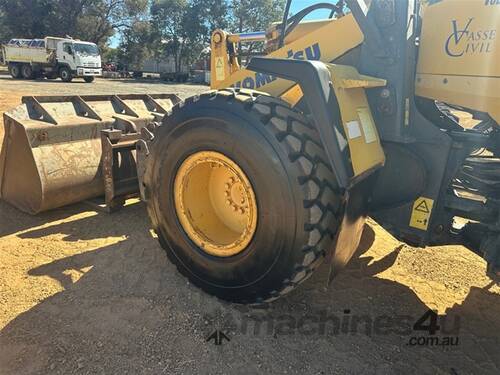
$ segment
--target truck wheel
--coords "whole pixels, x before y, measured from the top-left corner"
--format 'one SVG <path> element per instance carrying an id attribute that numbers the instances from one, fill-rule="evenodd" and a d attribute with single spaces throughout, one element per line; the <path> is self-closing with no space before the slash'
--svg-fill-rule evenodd
<path id="1" fill-rule="evenodd" d="M 334 238 L 339 225 L 340 200 L 335 179 L 317 133 L 305 117 L 281 100 L 251 91 L 222 90 L 191 98 L 181 105 L 177 105 L 159 128 L 152 143 L 144 181 L 148 211 L 157 235 L 169 258 L 189 280 L 209 293 L 230 301 L 242 303 L 259 303 L 272 301 L 289 292 L 309 277 L 322 261 Z"/>
<path id="2" fill-rule="evenodd" d="M 21 68 L 21 73 L 23 78 L 26 79 L 32 79 L 33 77 L 33 70 L 30 64 L 23 64 Z"/>
<path id="3" fill-rule="evenodd" d="M 63 82 L 71 82 L 73 78 L 71 70 L 67 67 L 61 67 L 59 71 L 59 76 Z"/>
<path id="4" fill-rule="evenodd" d="M 10 74 L 13 78 L 17 79 L 21 77 L 21 70 L 19 65 L 15 64 L 10 64 L 9 66 L 9 70 Z"/>
<path id="5" fill-rule="evenodd" d="M 92 83 L 94 81 L 94 77 L 92 76 L 87 76 L 89 77 L 84 77 L 84 81 L 87 83 Z"/>

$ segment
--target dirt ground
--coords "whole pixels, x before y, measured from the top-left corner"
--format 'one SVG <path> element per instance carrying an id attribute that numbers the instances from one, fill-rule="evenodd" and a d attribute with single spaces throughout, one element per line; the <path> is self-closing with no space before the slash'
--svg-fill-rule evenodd
<path id="1" fill-rule="evenodd" d="M 83 203 L 33 217 L 24 214 L 0 201 L 0 374 L 92 374 L 97 373 L 164 374 L 236 374 L 270 373 L 289 374 L 496 374 L 500 373 L 500 288 L 484 277 L 485 261 L 463 248 L 454 246 L 420 249 L 402 245 L 371 220 L 366 227 L 357 257 L 329 288 L 325 288 L 328 269 L 324 266 L 298 290 L 265 308 L 256 309 L 223 303 L 197 290 L 176 272 L 151 234 L 147 215 L 141 203 L 132 204 L 113 215 L 95 212 Z M 207 89 L 201 86 L 161 84 L 155 81 L 113 81 L 97 80 L 95 84 L 15 81 L 0 75 L 0 113 L 17 104 L 22 95 L 56 94 L 176 92 L 184 96 Z M 439 319 L 441 330 L 433 337 L 459 337 L 458 345 L 452 347 L 411 345 L 411 337 L 430 337 L 426 331 L 412 331 L 413 325 L 429 308 L 447 316 Z M 231 340 L 218 345 L 205 339 L 218 328 Z M 363 329 L 350 329 L 348 317 L 365 319 Z M 374 323 L 382 320 L 393 329 L 382 329 Z M 335 319 L 342 320 L 342 327 L 334 331 Z M 317 323 L 326 321 L 326 329 Z M 307 320 L 306 328 L 298 322 Z"/>

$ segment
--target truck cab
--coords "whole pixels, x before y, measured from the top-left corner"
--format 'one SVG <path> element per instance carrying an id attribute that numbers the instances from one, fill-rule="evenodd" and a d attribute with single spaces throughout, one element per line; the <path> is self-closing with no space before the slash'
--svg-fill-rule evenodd
<path id="1" fill-rule="evenodd" d="M 85 78 L 89 77 L 102 76 L 100 51 L 97 45 L 93 43 L 74 40 L 62 40 L 57 43 L 56 55 L 57 63 L 59 67 L 67 66 L 71 71 L 71 75 L 74 77 L 81 77 Z"/>

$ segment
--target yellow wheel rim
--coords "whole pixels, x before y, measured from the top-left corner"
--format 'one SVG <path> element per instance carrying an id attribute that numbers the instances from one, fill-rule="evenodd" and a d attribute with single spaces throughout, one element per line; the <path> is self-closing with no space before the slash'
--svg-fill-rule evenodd
<path id="1" fill-rule="evenodd" d="M 194 243 L 205 252 L 214 256 L 225 257 L 233 256 L 243 251 L 251 241 L 255 232 L 257 224 L 257 207 L 255 195 L 250 182 L 240 167 L 232 160 L 221 153 L 210 151 L 203 151 L 193 154 L 184 160 L 176 175 L 174 185 L 174 197 L 177 216 L 185 232 Z"/>

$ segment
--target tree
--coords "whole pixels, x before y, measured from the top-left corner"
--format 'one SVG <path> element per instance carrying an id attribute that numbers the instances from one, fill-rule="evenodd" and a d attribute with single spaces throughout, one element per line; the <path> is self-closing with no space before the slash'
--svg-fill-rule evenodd
<path id="1" fill-rule="evenodd" d="M 231 15 L 229 29 L 231 32 L 239 33 L 261 31 L 265 31 L 272 23 L 281 21 L 284 12 L 285 0 L 231 0 Z M 242 55 L 248 59 L 249 55 L 256 50 L 262 49 L 263 43 L 254 42 L 244 45 L 240 45 L 240 51 Z"/>
<path id="2" fill-rule="evenodd" d="M 0 9 L 0 43 L 4 41 L 9 41 L 7 40 L 11 39 L 11 35 L 10 31 L 6 25 L 6 22 L 5 15 Z"/>
<path id="3" fill-rule="evenodd" d="M 211 33 L 216 29 L 225 29 L 231 32 L 241 32 L 265 30 L 272 22 L 281 20 L 285 0 L 152 0 L 150 10 L 150 25 L 148 46 L 144 46 L 144 29 L 134 30 L 137 26 L 132 27 L 124 32 L 121 46 L 128 55 L 132 53 L 137 57 L 143 58 L 148 55 L 158 59 L 169 57 L 173 58 L 176 72 L 181 72 L 181 67 L 191 65 L 210 44 Z M 250 52 L 259 44 L 253 43 L 245 47 L 245 51 Z M 138 31 L 140 35 L 135 35 Z"/>
<path id="4" fill-rule="evenodd" d="M 186 15 L 189 8 L 189 4 L 187 0 L 154 0 L 151 7 L 152 26 L 159 39 L 160 53 L 173 56 L 175 63 L 175 72 L 179 72 L 181 65 L 181 54 L 186 41 L 184 40 Z"/>
<path id="5" fill-rule="evenodd" d="M 214 0 L 203 0 L 201 1 L 204 5 L 203 13 L 205 17 L 205 23 L 207 28 L 207 32 L 206 36 L 207 42 L 209 42 L 211 34 L 214 30 L 219 29 L 227 29 L 230 23 L 231 15 L 231 10 L 230 5 L 228 1 Z"/>
<path id="6" fill-rule="evenodd" d="M 2 25 L 8 32 L 10 36 L 20 38 L 42 38 L 48 35 L 55 36 L 69 36 L 98 43 L 104 45 L 114 32 L 131 24 L 135 18 L 142 16 L 147 9 L 148 0 L 1 0 L 0 5 L 0 11 L 4 14 Z"/>
<path id="7" fill-rule="evenodd" d="M 211 31 L 219 26 L 225 28 L 228 24 L 229 12 L 227 2 L 218 0 L 153 0 L 151 4 L 148 17 L 133 23 L 123 30 L 120 45 L 120 61 L 131 66 L 136 66 L 146 59 L 151 58 L 157 60 L 172 58 L 175 63 L 175 70 L 180 73 L 182 66 L 188 66 L 196 60 L 204 49 L 209 45 Z"/>
<path id="8" fill-rule="evenodd" d="M 159 56 L 159 37 L 155 34 L 149 21 L 137 21 L 124 30 L 122 34 L 121 41 L 117 53 L 117 57 L 120 62 L 126 66 L 133 69 L 141 64 L 146 58 L 155 58 Z"/>
<path id="9" fill-rule="evenodd" d="M 11 36 L 19 38 L 27 38 L 42 37 L 41 33 L 45 33 L 49 19 L 53 19 L 54 14 L 53 7 L 56 1 L 37 0 L 33 1 L 27 0 L 3 0 L 0 4 L 0 10 L 4 15 L 3 20 L 3 24 Z M 45 14 L 45 17 L 41 16 Z"/>
<path id="10" fill-rule="evenodd" d="M 161 49 L 164 56 L 173 56 L 175 63 L 175 68 L 176 72 L 180 72 L 183 66 L 188 66 L 194 62 L 209 43 L 211 30 L 217 23 L 221 24 L 217 27 L 224 27 L 227 23 L 228 6 L 226 2 L 214 0 L 156 0 L 152 2 L 151 11 L 151 18 L 152 26 L 161 41 Z"/>
<path id="11" fill-rule="evenodd" d="M 85 7 L 78 18 L 76 26 L 79 34 L 86 33 L 86 39 L 102 45 L 118 30 L 123 30 L 130 27 L 138 20 L 144 17 L 148 7 L 148 1 L 146 0 L 91 0 L 92 6 Z"/>
<path id="12" fill-rule="evenodd" d="M 274 22 L 281 21 L 286 0 L 231 0 L 231 8 L 232 14 L 230 26 L 230 31 L 239 33 L 257 31 L 264 31 Z"/>

